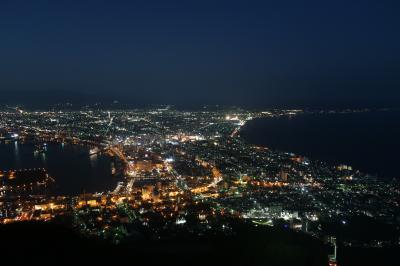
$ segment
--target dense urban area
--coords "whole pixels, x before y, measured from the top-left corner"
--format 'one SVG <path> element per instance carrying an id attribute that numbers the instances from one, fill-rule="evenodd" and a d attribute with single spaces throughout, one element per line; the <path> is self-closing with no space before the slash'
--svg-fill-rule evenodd
<path id="1" fill-rule="evenodd" d="M 400 204 L 400 186 L 397 180 L 385 180 L 361 172 L 347 165 L 332 165 L 291 153 L 278 151 L 250 144 L 241 137 L 241 128 L 250 120 L 269 117 L 302 115 L 305 110 L 281 110 L 251 111 L 235 108 L 214 110 L 206 108 L 199 111 L 183 111 L 166 106 L 148 109 L 108 110 L 89 108 L 78 110 L 27 111 L 20 108 L 3 108 L 0 114 L 0 141 L 35 144 L 37 153 L 46 153 L 46 144 L 55 143 L 62 145 L 82 145 L 91 149 L 87 156 L 94 156 L 99 153 L 106 154 L 115 159 L 116 163 L 112 170 L 119 182 L 113 190 L 77 195 L 55 195 L 51 189 L 58 177 L 49 175 L 46 169 L 3 169 L 0 161 L 0 222 L 5 224 L 23 221 L 46 221 L 61 219 L 89 238 L 98 238 L 117 244 L 136 238 L 138 233 L 153 239 L 168 239 L 180 235 L 234 235 L 236 220 L 257 227 L 278 227 L 304 233 L 324 242 L 329 249 L 330 265 L 335 265 L 337 241 L 344 246 L 354 246 L 383 248 L 399 246 Z M 361 238 L 347 235 L 346 227 L 359 227 L 366 226 L 370 233 Z"/>

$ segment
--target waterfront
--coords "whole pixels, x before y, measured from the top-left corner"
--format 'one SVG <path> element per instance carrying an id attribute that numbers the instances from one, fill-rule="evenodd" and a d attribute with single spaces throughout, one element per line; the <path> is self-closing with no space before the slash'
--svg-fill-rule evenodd
<path id="1" fill-rule="evenodd" d="M 85 236 L 97 238 L 116 243 L 133 240 L 129 237 L 139 231 L 153 239 L 169 239 L 176 237 L 175 231 L 194 236 L 231 235 L 236 233 L 235 224 L 242 223 L 252 226 L 286 228 L 305 233 L 323 240 L 329 239 L 327 246 L 347 245 L 372 247 L 397 247 L 398 230 L 388 235 L 376 235 L 368 231 L 363 231 L 362 235 L 368 235 L 369 239 L 337 238 L 340 234 L 335 231 L 325 230 L 326 221 L 333 221 L 336 225 L 350 227 L 354 217 L 366 216 L 380 224 L 391 227 L 399 225 L 399 185 L 395 180 L 383 180 L 344 166 L 331 167 L 316 157 L 306 158 L 277 150 L 263 148 L 250 144 L 240 136 L 241 129 L 260 117 L 274 121 L 276 117 L 296 119 L 309 116 L 307 110 L 273 110 L 256 111 L 236 109 L 205 111 L 182 111 L 166 108 L 129 110 L 25 111 L 0 111 L 0 137 L 5 143 L 0 160 L 1 168 L 19 169 L 33 167 L 44 167 L 48 172 L 35 172 L 34 181 L 19 179 L 27 174 L 16 171 L 3 172 L 3 182 L 0 188 L 0 223 L 4 224 L 25 221 L 47 221 L 67 218 L 66 225 L 74 227 Z M 54 197 L 41 191 L 55 184 L 45 173 L 55 178 L 58 189 L 54 195 L 76 195 L 67 197 Z M 113 156 L 120 163 L 115 168 L 124 171 L 124 179 L 109 175 Z M 362 129 L 361 118 L 349 120 L 348 125 L 340 124 L 339 133 L 353 127 Z M 89 157 L 89 148 L 102 147 L 109 156 Z M 313 113 L 317 117 L 330 125 L 329 116 Z M 336 110 L 336 114 L 346 112 L 355 114 L 366 110 Z M 330 261 L 336 261 L 336 254 L 330 254 Z M 85 192 L 104 192 L 100 194 L 81 193 Z M 106 163 L 98 163 L 104 159 Z"/>
<path id="2" fill-rule="evenodd" d="M 112 159 L 108 156 L 100 154 L 89 156 L 89 148 L 77 145 L 59 144 L 48 144 L 46 153 L 35 153 L 35 145 L 31 144 L 23 144 L 14 142 L 0 143 L 0 169 L 5 170 L 35 168 L 45 168 L 52 177 L 56 180 L 55 185 L 55 193 L 58 195 L 77 195 L 84 192 L 88 193 L 105 191 L 114 189 L 118 180 L 111 172 L 112 164 Z"/>
<path id="3" fill-rule="evenodd" d="M 364 172 L 388 178 L 400 178 L 397 165 L 398 153 L 400 146 L 400 111 L 370 111 L 372 112 L 337 114 L 305 114 L 292 117 L 262 118 L 249 121 L 241 131 L 241 135 L 250 143 L 288 152 L 293 152 L 297 154 L 307 156 L 311 159 L 325 161 L 332 164 L 347 164 Z"/>

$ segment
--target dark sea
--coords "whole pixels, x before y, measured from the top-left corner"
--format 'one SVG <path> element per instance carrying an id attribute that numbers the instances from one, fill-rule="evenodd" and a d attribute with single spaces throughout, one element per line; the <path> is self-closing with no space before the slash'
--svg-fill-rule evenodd
<path id="1" fill-rule="evenodd" d="M 100 192 L 114 189 L 118 180 L 111 172 L 112 166 L 112 159 L 108 156 L 99 154 L 97 155 L 89 156 L 89 149 L 78 145 L 58 144 L 48 144 L 47 152 L 38 154 L 34 153 L 35 147 L 33 144 L 22 144 L 18 142 L 9 142 L 8 144 L 0 143 L 0 170 L 24 169 L 29 168 L 45 168 L 48 172 L 55 180 L 55 191 L 57 195 L 77 195 L 85 192 L 87 193 Z"/>
<path id="2" fill-rule="evenodd" d="M 276 150 L 291 152 L 316 160 L 324 161 L 333 165 L 346 164 L 365 173 L 376 175 L 383 178 L 400 178 L 400 110 L 392 111 L 373 111 L 360 113 L 340 114 L 302 114 L 294 117 L 268 118 L 256 119 L 248 122 L 241 131 L 241 136 L 250 143 L 267 147 Z"/>

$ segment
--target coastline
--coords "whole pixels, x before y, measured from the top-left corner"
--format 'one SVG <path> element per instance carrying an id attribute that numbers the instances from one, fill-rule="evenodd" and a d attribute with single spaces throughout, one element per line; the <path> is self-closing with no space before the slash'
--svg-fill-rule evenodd
<path id="1" fill-rule="evenodd" d="M 358 113 L 337 113 L 333 114 L 325 113 L 304 113 L 293 116 L 279 117 L 257 117 L 247 121 L 241 128 L 239 134 L 242 139 L 248 143 L 277 151 L 292 153 L 335 166 L 343 164 L 352 166 L 365 173 L 378 176 L 385 179 L 400 178 L 396 173 L 394 161 L 396 147 L 400 147 L 400 142 L 396 137 L 400 129 L 395 119 L 400 116 L 399 110 L 373 111 Z M 393 145 L 393 149 L 387 149 L 389 144 Z M 316 132 L 309 128 L 317 128 Z"/>

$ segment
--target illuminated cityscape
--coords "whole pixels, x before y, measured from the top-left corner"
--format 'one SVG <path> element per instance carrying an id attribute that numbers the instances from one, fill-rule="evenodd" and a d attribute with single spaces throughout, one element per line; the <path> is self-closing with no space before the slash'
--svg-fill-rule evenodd
<path id="1" fill-rule="evenodd" d="M 248 121 L 259 118 L 291 117 L 303 114 L 304 110 L 285 110 L 251 111 L 235 108 L 224 110 L 180 111 L 168 106 L 158 108 L 129 110 L 27 111 L 18 108 L 2 110 L 0 114 L 1 141 L 5 143 L 22 143 L 34 145 L 36 153 L 46 153 L 47 145 L 78 145 L 87 147 L 89 151 L 86 156 L 105 154 L 117 160 L 111 172 L 120 178 L 114 190 L 72 195 L 56 195 L 51 190 L 58 177 L 49 176 L 45 169 L 14 169 L 1 172 L 0 221 L 5 224 L 23 221 L 50 221 L 59 217 L 68 217 L 69 225 L 87 237 L 102 239 L 117 244 L 125 241 L 131 237 L 133 231 L 140 230 L 153 239 L 170 239 L 183 232 L 197 236 L 217 234 L 228 235 L 236 234 L 232 221 L 240 221 L 255 227 L 283 227 L 308 234 L 322 241 L 335 250 L 331 252 L 331 264 L 335 264 L 336 240 L 324 227 L 327 222 L 336 221 L 342 226 L 351 221 L 352 217 L 364 216 L 388 225 L 399 226 L 400 185 L 396 180 L 389 182 L 363 173 L 346 165 L 330 165 L 295 154 L 277 151 L 249 144 L 241 136 L 241 129 Z M 394 238 L 359 241 L 343 240 L 343 246 L 353 246 L 388 247 L 399 244 L 398 235 Z M 344 112 L 363 112 L 363 109 Z"/>
<path id="2" fill-rule="evenodd" d="M 399 169 L 400 133 L 400 0 L 342 1 L 237 1 L 233 0 L 171 1 L 166 0 L 134 1 L 105 0 L 51 1 L 1 0 L 0 5 L 0 205 L 0 264 L 25 265 L 50 265 L 226 266 L 400 266 L 400 173 Z"/>

